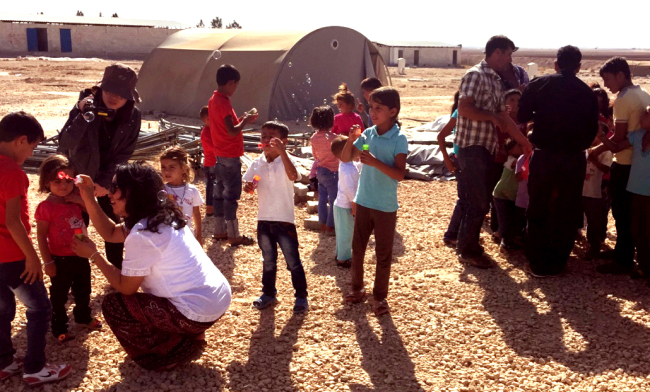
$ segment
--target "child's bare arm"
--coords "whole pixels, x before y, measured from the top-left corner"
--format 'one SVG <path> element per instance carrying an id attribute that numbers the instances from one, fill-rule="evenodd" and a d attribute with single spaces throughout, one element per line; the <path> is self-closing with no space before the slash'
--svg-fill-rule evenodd
<path id="1" fill-rule="evenodd" d="M 445 141 L 446 137 L 450 135 L 456 125 L 456 118 L 450 118 L 450 121 L 443 128 L 439 133 L 437 137 L 438 144 L 443 157 L 444 162 L 446 166 L 451 173 L 454 173 L 456 168 L 448 154 Z"/>
<path id="2" fill-rule="evenodd" d="M 232 116 L 228 116 L 224 118 L 224 123 L 227 131 L 230 136 L 236 136 L 243 131 L 244 127 L 248 124 L 255 121 L 258 117 L 257 113 L 252 115 L 245 114 L 241 119 L 237 125 L 234 125 Z"/>
<path id="3" fill-rule="evenodd" d="M 395 156 L 395 166 L 390 166 L 381 161 L 375 157 L 368 151 L 362 151 L 361 156 L 361 162 L 365 165 L 373 166 L 389 177 L 398 181 L 400 181 L 404 179 L 406 172 L 406 154 L 400 153 Z"/>
<path id="4" fill-rule="evenodd" d="M 296 168 L 286 152 L 286 147 L 282 139 L 275 138 L 270 139 L 270 146 L 278 153 L 282 160 L 285 170 L 286 174 L 290 181 L 295 181 L 299 178 L 297 169 Z"/>
<path id="5" fill-rule="evenodd" d="M 23 277 L 25 282 L 31 284 L 38 280 L 43 281 L 43 274 L 41 262 L 30 240 L 26 230 L 20 217 L 21 205 L 21 196 L 17 196 L 6 201 L 5 224 L 10 234 L 25 256 L 25 269 L 20 276 L 21 280 Z"/>
<path id="6" fill-rule="evenodd" d="M 48 276 L 53 277 L 56 275 L 56 267 L 53 262 L 53 259 L 50 252 L 47 240 L 47 236 L 49 229 L 49 222 L 47 221 L 37 220 L 37 234 L 38 246 L 40 253 L 41 259 L 43 260 L 45 272 Z"/>
<path id="7" fill-rule="evenodd" d="M 341 153 L 341 157 L 340 158 L 342 162 L 346 163 L 352 161 L 353 157 L 353 153 L 356 148 L 354 145 L 354 142 L 358 137 L 351 132 Z"/>
<path id="8" fill-rule="evenodd" d="M 194 207 L 193 208 L 193 218 L 195 230 L 195 237 L 200 244 L 203 245 L 202 236 L 202 221 L 201 216 L 200 207 L 196 206 Z"/>

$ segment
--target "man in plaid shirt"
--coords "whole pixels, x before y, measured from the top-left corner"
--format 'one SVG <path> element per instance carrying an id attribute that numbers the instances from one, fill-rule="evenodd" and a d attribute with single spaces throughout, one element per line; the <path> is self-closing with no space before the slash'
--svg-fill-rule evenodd
<path id="1" fill-rule="evenodd" d="M 460 147 L 458 155 L 460 167 L 460 173 L 458 177 L 459 189 L 467 202 L 458 236 L 457 249 L 462 259 L 477 267 L 487 268 L 493 265 L 484 257 L 483 249 L 479 243 L 480 230 L 485 216 L 489 210 L 492 191 L 491 182 L 494 158 L 498 142 L 497 127 L 506 132 L 523 147 L 525 153 L 530 152 L 532 148 L 525 136 L 521 133 L 505 111 L 502 82 L 497 72 L 505 69 L 512 64 L 512 53 L 518 49 L 511 40 L 504 36 L 492 36 L 487 43 L 485 50 L 485 60 L 468 70 L 461 81 L 460 88 L 457 129 L 455 143 Z"/>

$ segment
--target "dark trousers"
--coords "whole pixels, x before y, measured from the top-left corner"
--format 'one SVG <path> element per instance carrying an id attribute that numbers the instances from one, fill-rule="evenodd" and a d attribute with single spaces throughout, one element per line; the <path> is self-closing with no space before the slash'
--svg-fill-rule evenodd
<path id="1" fill-rule="evenodd" d="M 231 221 L 237 219 L 238 200 L 240 199 L 242 190 L 242 185 L 241 162 L 239 157 L 235 158 L 231 158 L 217 157 L 217 162 L 215 166 L 215 177 L 214 198 L 213 204 L 215 216 L 219 217 L 223 216 L 225 220 Z"/>
<path id="2" fill-rule="evenodd" d="M 603 198 L 602 207 L 602 218 L 604 223 L 601 229 L 600 236 L 601 244 L 607 237 L 607 232 L 608 218 L 611 207 L 612 202 L 611 198 L 610 179 L 604 180 L 603 178 L 601 188 Z"/>
<path id="3" fill-rule="evenodd" d="M 15 316 L 16 308 L 16 297 L 26 306 L 27 332 L 27 348 L 24 360 L 24 373 L 38 373 L 46 363 L 45 351 L 47 330 L 49 326 L 51 317 L 51 307 L 44 284 L 38 280 L 32 284 L 24 283 L 20 276 L 25 269 L 25 260 L 0 264 L 0 370 L 12 363 L 15 350 L 12 343 L 11 336 L 12 328 L 11 324 Z"/>
<path id="4" fill-rule="evenodd" d="M 603 198 L 583 197 L 583 208 L 587 223 L 587 238 L 591 251 L 599 251 L 602 240 L 602 234 L 603 226 L 607 224 L 603 220 Z"/>
<path id="5" fill-rule="evenodd" d="M 490 209 L 490 204 L 492 199 L 493 185 L 494 156 L 484 147 L 480 146 L 461 147 L 458 154 L 461 172 L 458 178 L 459 188 L 463 194 L 459 197 L 465 199 L 465 208 L 458 234 L 457 250 L 464 256 L 473 256 L 481 254 L 483 250 L 479 243 L 480 232 L 485 216 Z"/>
<path id="6" fill-rule="evenodd" d="M 528 183 L 529 197 L 529 206 L 527 211 L 528 227 L 528 239 L 526 249 L 526 256 L 534 273 L 544 274 L 557 274 L 563 270 L 574 245 L 576 233 L 582 220 L 582 191 L 586 167 L 586 158 L 583 151 L 568 153 L 562 153 L 539 150 L 535 150 L 530 161 L 530 174 Z"/>
<path id="7" fill-rule="evenodd" d="M 364 273 L 364 260 L 367 247 L 370 236 L 374 230 L 375 240 L 377 265 L 373 291 L 373 295 L 376 300 L 382 300 L 386 298 L 388 293 L 392 256 L 393 245 L 396 225 L 396 212 L 385 212 L 365 207 L 361 205 L 357 205 L 356 210 L 352 247 L 352 264 L 351 268 L 352 282 L 352 287 L 354 291 L 359 291 L 363 289 L 364 285 L 363 277 Z"/>
<path id="8" fill-rule="evenodd" d="M 443 238 L 446 240 L 456 240 L 458 236 L 458 233 L 464 213 L 465 209 L 465 200 L 461 197 L 463 194 L 460 181 L 457 181 L 457 193 L 458 197 L 451 217 L 450 222 L 446 231 Z M 452 154 L 451 158 L 453 162 L 456 167 L 456 176 L 458 179 L 461 170 L 459 166 L 458 160 L 456 156 Z"/>
<path id="9" fill-rule="evenodd" d="M 514 225 L 515 237 L 519 238 L 525 241 L 526 239 L 526 228 L 527 224 L 526 217 L 526 209 L 521 207 L 515 206 L 515 220 Z"/>
<path id="10" fill-rule="evenodd" d="M 504 169 L 503 162 L 493 162 L 493 168 L 492 166 L 490 189 L 494 191 L 494 189 L 501 178 Z M 500 222 L 498 218 L 498 210 L 493 200 L 491 200 L 490 205 L 490 228 L 494 234 L 495 233 L 500 230 L 499 229 Z"/>
<path id="11" fill-rule="evenodd" d="M 650 196 L 646 196 L 635 194 L 633 194 L 633 201 L 632 208 L 634 212 L 632 223 L 632 229 L 634 244 L 636 247 L 638 267 L 648 276 L 650 276 Z"/>
<path id="12" fill-rule="evenodd" d="M 493 204 L 495 207 L 497 212 L 498 226 L 498 232 L 506 243 L 512 242 L 516 236 L 515 223 L 515 217 L 516 209 L 514 201 L 494 197 L 493 200 Z"/>
<path id="13" fill-rule="evenodd" d="M 617 236 L 615 251 L 615 261 L 622 266 L 629 267 L 633 266 L 635 249 L 632 234 L 632 194 L 626 190 L 631 168 L 631 165 L 622 165 L 617 163 L 613 163 L 610 173 L 610 187 L 612 198 L 612 214 L 615 220 Z"/>
<path id="14" fill-rule="evenodd" d="M 204 166 L 203 169 L 205 177 L 206 186 L 205 195 L 205 200 L 206 206 L 213 206 L 214 200 L 214 195 L 213 193 L 215 177 L 215 170 L 214 166 L 212 167 L 208 167 Z"/>
<path id="15" fill-rule="evenodd" d="M 66 308 L 66 303 L 68 299 L 68 294 L 72 289 L 72 294 L 75 302 L 75 306 L 73 312 L 75 322 L 79 324 L 88 324 L 92 321 L 90 305 L 91 285 L 91 271 L 88 259 L 76 256 L 53 256 L 54 261 L 56 268 L 56 275 L 51 278 L 50 297 L 52 308 L 52 332 L 56 337 L 68 331 L 68 318 Z"/>
<path id="16" fill-rule="evenodd" d="M 294 224 L 286 222 L 268 221 L 258 221 L 257 232 L 258 243 L 261 250 L 263 258 L 263 273 L 262 275 L 263 293 L 274 298 L 277 293 L 276 287 L 277 263 L 278 254 L 277 247 L 279 244 L 287 264 L 287 268 L 290 272 L 296 298 L 307 298 L 307 285 L 305 273 L 299 255 L 299 246 L 296 228 Z"/>
<path id="17" fill-rule="evenodd" d="M 124 243 L 115 243 L 105 242 L 105 251 L 107 259 L 114 266 L 121 270 L 123 259 L 123 255 Z M 112 220 L 117 223 L 121 220 L 114 214 L 113 209 L 108 196 L 104 196 L 97 198 L 98 203 L 106 215 Z M 89 224 L 89 217 L 87 213 L 83 212 L 82 215 L 84 221 L 87 227 Z"/>

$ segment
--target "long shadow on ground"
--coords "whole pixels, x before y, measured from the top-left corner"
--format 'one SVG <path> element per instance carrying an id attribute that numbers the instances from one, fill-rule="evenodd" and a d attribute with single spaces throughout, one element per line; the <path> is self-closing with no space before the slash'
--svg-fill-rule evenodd
<path id="1" fill-rule="evenodd" d="M 369 376 L 374 387 L 372 389 L 360 384 L 350 384 L 349 387 L 351 392 L 390 391 L 408 392 L 413 391 L 424 391 L 415 376 L 415 367 L 389 313 L 378 318 L 381 329 L 381 335 L 377 335 L 371 326 L 367 315 L 364 311 L 366 308 L 365 304 L 353 305 L 351 310 L 342 309 L 337 312 L 336 316 L 340 319 L 355 322 L 355 332 L 363 357 L 361 365 Z"/>
<path id="2" fill-rule="evenodd" d="M 247 363 L 243 365 L 239 362 L 232 362 L 227 368 L 230 374 L 229 388 L 233 391 L 244 391 L 249 392 L 260 391 L 263 387 L 270 391 L 292 391 L 299 392 L 300 388 L 292 384 L 290 366 L 293 356 L 293 347 L 297 341 L 299 331 L 304 321 L 305 314 L 293 314 L 276 339 L 275 334 L 275 309 L 269 308 L 260 312 L 260 320 L 257 330 L 252 334 Z"/>
<path id="3" fill-rule="evenodd" d="M 650 328 L 621 314 L 621 307 L 626 305 L 623 300 L 635 302 L 634 310 L 645 308 L 650 301 L 650 291 L 640 282 L 631 280 L 627 277 L 600 276 L 595 270 L 595 263 L 580 261 L 574 256 L 569 260 L 566 273 L 559 277 L 542 279 L 529 278 L 520 284 L 507 273 L 509 269 L 522 267 L 525 259 L 520 252 L 508 259 L 515 265 L 502 270 L 499 266 L 489 270 L 477 270 L 468 266 L 460 280 L 466 279 L 470 273 L 484 290 L 483 305 L 503 332 L 504 340 L 518 355 L 556 361 L 579 373 L 614 371 L 620 369 L 626 373 L 645 376 L 650 375 L 650 362 L 648 358 L 648 340 Z M 535 304 L 528 298 L 535 299 L 540 305 Z"/>

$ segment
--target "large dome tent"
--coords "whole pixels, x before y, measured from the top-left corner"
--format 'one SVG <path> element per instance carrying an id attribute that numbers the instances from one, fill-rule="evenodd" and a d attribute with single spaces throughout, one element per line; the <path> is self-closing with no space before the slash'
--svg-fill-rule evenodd
<path id="1" fill-rule="evenodd" d="M 234 29 L 190 29 L 181 31 L 172 35 L 150 53 L 141 68 L 137 87 L 142 98 L 141 109 L 145 111 L 161 111 L 173 115 L 197 117 L 201 107 L 206 105 L 217 85 L 215 76 L 218 67 L 224 64 L 232 64 L 240 71 L 242 78 L 238 90 L 231 100 L 238 115 L 253 107 L 257 108 L 260 115 L 259 122 L 275 119 L 283 121 L 305 122 L 313 107 L 331 103 L 332 97 L 341 83 L 345 81 L 355 96 L 362 97 L 359 85 L 364 78 L 376 76 L 386 85 L 390 85 L 390 79 L 383 60 L 375 47 L 366 37 L 352 29 L 341 27 L 325 27 L 310 32 L 238 30 Z"/>

